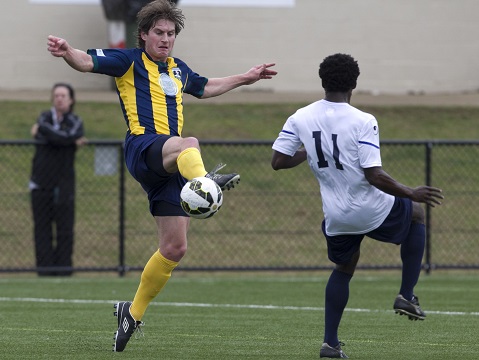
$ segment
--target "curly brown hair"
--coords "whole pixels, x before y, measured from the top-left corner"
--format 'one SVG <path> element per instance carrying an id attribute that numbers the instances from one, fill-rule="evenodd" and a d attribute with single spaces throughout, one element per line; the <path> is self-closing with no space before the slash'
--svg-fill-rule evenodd
<path id="1" fill-rule="evenodd" d="M 177 8 L 175 4 L 169 0 L 155 0 L 144 6 L 137 14 L 137 21 L 138 25 L 137 30 L 137 47 L 141 48 L 145 48 L 145 43 L 141 36 L 141 32 L 147 33 L 154 27 L 158 20 L 168 20 L 174 23 L 177 36 L 184 27 L 185 16 L 183 14 L 181 9 Z"/>

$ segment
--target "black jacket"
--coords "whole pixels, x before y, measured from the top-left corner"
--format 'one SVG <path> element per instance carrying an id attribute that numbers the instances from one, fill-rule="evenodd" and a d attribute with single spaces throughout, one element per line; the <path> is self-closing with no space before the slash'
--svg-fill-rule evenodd
<path id="1" fill-rule="evenodd" d="M 35 138 L 37 141 L 35 154 L 33 159 L 31 180 L 32 184 L 35 188 L 52 189 L 60 185 L 64 187 L 70 187 L 73 191 L 75 179 L 74 168 L 75 153 L 77 148 L 75 141 L 84 135 L 83 122 L 78 116 L 70 112 L 65 114 L 58 129 L 55 129 L 52 110 L 42 112 L 37 121 L 39 126 L 37 134 Z"/>

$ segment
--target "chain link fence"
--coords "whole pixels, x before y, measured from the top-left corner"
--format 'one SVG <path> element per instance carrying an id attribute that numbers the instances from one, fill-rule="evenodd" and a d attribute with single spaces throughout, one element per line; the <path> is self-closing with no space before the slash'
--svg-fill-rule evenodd
<path id="1" fill-rule="evenodd" d="M 328 269 L 332 266 L 327 257 L 326 244 L 320 228 L 323 216 L 318 184 L 305 163 L 292 170 L 272 171 L 270 164 L 272 142 L 231 142 L 210 141 L 202 143 L 202 152 L 206 167 L 211 168 L 219 162 L 226 162 L 228 171 L 241 173 L 241 183 L 236 189 L 224 193 L 224 203 L 219 213 L 209 219 L 191 221 L 187 254 L 179 266 L 178 270 L 293 270 Z M 149 213 L 146 195 L 137 182 L 128 174 L 123 162 L 122 141 L 92 141 L 77 151 L 76 162 L 76 209 L 73 271 L 112 271 L 120 274 L 141 269 L 158 246 L 155 220 Z M 478 240 L 479 214 L 476 210 L 479 193 L 479 142 L 417 141 L 382 141 L 383 169 L 398 180 L 411 186 L 427 184 L 442 188 L 445 196 L 444 205 L 426 211 L 428 225 L 426 253 L 424 259 L 424 268 L 430 271 L 436 268 L 479 268 Z M 28 184 L 34 150 L 34 141 L 0 141 L 0 189 L 2 204 L 0 208 L 0 272 L 36 272 L 33 236 L 33 225 Z M 365 238 L 358 267 L 370 269 L 400 268 L 399 247 Z"/>

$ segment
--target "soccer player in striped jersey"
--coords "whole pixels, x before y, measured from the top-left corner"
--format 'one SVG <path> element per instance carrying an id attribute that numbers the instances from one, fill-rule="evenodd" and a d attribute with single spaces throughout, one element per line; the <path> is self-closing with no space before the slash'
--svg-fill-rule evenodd
<path id="1" fill-rule="evenodd" d="M 198 140 L 193 137 L 181 138 L 184 123 L 183 108 L 183 94 L 187 93 L 202 99 L 220 95 L 240 86 L 252 84 L 262 79 L 270 79 L 278 73 L 271 68 L 276 64 L 268 63 L 255 66 L 245 73 L 221 78 L 207 78 L 199 75 L 189 68 L 187 64 L 178 58 L 170 56 L 177 36 L 183 28 L 185 18 L 181 10 L 168 0 L 156 0 L 144 6 L 138 13 L 138 47 L 134 49 L 91 49 L 86 52 L 72 47 L 65 39 L 49 35 L 48 40 L 48 49 L 53 56 L 62 58 L 74 69 L 81 72 L 91 72 L 104 74 L 114 77 L 121 107 L 128 129 L 125 140 L 125 160 L 130 173 L 142 186 L 148 194 L 151 214 L 155 217 L 159 235 L 159 250 L 154 253 L 144 268 L 138 289 L 132 302 L 125 301 L 115 304 L 118 326 L 113 347 L 114 351 L 123 351 L 134 331 L 140 329 L 143 316 L 149 304 L 161 291 L 187 250 L 187 234 L 189 219 L 180 206 L 180 191 L 187 180 L 202 176 L 210 177 L 224 190 L 232 187 L 239 182 L 240 174 L 218 174 L 221 164 L 208 173 L 205 169 Z"/>
<path id="2" fill-rule="evenodd" d="M 425 242 L 424 212 L 420 204 L 437 205 L 443 197 L 439 188 L 425 186 L 413 188 L 401 184 L 382 170 L 378 123 L 373 115 L 363 112 L 350 105 L 351 96 L 360 72 L 358 64 L 349 54 L 335 54 L 325 58 L 318 69 L 326 97 L 301 109 L 288 118 L 273 146 L 272 166 L 274 170 L 291 168 L 307 161 L 320 186 L 324 217 L 322 229 L 327 241 L 329 259 L 336 264 L 327 284 L 325 294 L 325 329 L 324 342 L 320 351 L 320 357 L 333 358 L 347 358 L 338 339 L 338 327 L 349 296 L 349 283 L 354 273 L 360 254 L 360 245 L 365 235 L 380 241 L 401 245 L 401 257 L 403 265 L 401 288 L 393 306 L 397 313 L 406 315 L 413 320 L 423 320 L 425 316 L 413 291 L 420 274 Z"/>

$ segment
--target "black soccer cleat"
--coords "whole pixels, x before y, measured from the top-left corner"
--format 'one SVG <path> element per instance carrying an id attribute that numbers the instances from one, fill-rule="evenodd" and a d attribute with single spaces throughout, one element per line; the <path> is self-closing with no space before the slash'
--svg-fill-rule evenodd
<path id="1" fill-rule="evenodd" d="M 226 164 L 222 164 L 220 163 L 211 171 L 204 176 L 216 182 L 222 191 L 226 189 L 226 190 L 230 190 L 230 188 L 234 188 L 234 185 L 239 183 L 240 179 L 240 175 L 236 173 L 228 174 L 217 174 L 217 170 L 218 171 L 226 166 Z"/>
<path id="2" fill-rule="evenodd" d="M 125 348 L 128 342 L 135 331 L 141 336 L 143 333 L 141 328 L 144 324 L 143 322 L 135 320 L 130 313 L 131 302 L 119 302 L 113 306 L 117 310 L 113 313 L 118 319 L 118 329 L 115 334 L 113 348 L 113 352 L 122 352 Z"/>
<path id="3" fill-rule="evenodd" d="M 396 298 L 393 307 L 396 313 L 400 315 L 407 315 L 410 320 L 425 320 L 426 315 L 420 307 L 418 299 L 414 294 L 411 301 L 406 300 L 400 293 Z"/>
<path id="4" fill-rule="evenodd" d="M 341 346 L 345 344 L 340 342 L 337 346 L 333 347 L 326 343 L 323 343 L 321 348 L 320 351 L 320 358 L 350 358 L 342 351 Z"/>

